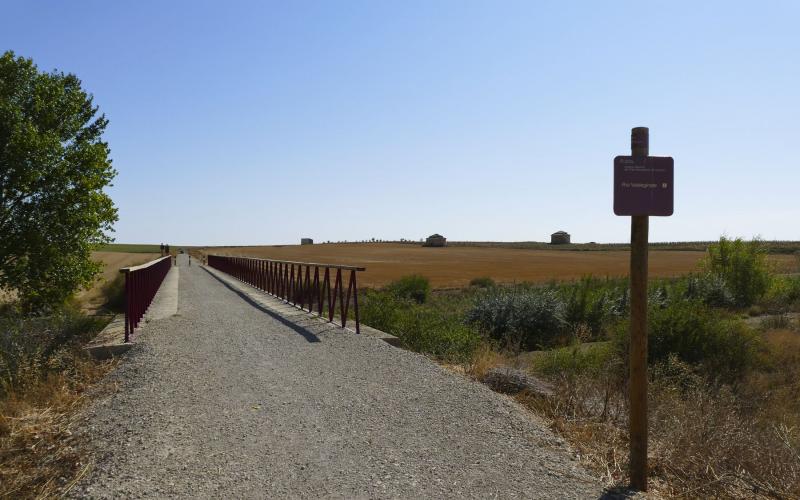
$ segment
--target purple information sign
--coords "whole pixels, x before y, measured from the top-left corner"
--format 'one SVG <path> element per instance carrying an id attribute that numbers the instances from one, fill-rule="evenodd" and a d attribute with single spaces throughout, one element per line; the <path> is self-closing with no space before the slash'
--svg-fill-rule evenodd
<path id="1" fill-rule="evenodd" d="M 669 216 L 673 214 L 674 182 L 674 162 L 672 157 L 656 157 L 650 156 L 639 158 L 628 156 L 617 156 L 614 160 L 614 214 L 621 216 L 643 215 L 654 216 Z"/>

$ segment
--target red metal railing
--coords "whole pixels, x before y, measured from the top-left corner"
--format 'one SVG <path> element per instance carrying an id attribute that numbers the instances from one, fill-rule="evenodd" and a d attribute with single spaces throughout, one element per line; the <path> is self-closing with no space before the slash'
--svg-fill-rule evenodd
<path id="1" fill-rule="evenodd" d="M 243 257 L 208 255 L 207 260 L 208 265 L 287 302 L 292 305 L 308 312 L 315 312 L 322 317 L 327 317 L 328 322 L 333 322 L 338 301 L 342 328 L 346 327 L 350 305 L 352 299 L 356 334 L 360 332 L 360 322 L 357 291 L 357 271 L 365 271 L 364 267 L 273 260 Z M 343 284 L 343 274 L 349 272 L 346 296 Z"/>
<path id="2" fill-rule="evenodd" d="M 134 330 L 138 325 L 171 267 L 171 258 L 169 255 L 142 265 L 120 269 L 120 272 L 125 274 L 125 343 L 129 342 Z"/>

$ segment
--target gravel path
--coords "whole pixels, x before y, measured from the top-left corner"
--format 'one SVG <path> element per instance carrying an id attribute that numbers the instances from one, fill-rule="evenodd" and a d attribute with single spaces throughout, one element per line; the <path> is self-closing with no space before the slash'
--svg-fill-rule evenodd
<path id="1" fill-rule="evenodd" d="M 389 346 L 381 341 L 337 330 L 315 336 L 305 335 L 252 305 L 204 269 L 181 262 L 178 315 L 146 324 L 135 346 L 111 377 L 119 390 L 95 402 L 87 412 L 85 425 L 96 453 L 96 465 L 71 494 L 78 497 L 313 498 L 599 498 L 603 487 L 583 470 L 557 438 L 511 400 L 465 378 L 445 371 L 424 357 Z"/>

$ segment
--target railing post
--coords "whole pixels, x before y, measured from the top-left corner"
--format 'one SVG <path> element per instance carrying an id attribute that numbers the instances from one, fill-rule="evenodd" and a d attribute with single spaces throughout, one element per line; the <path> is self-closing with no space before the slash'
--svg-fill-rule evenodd
<path id="1" fill-rule="evenodd" d="M 259 284 L 260 284 L 259 288 L 262 290 L 266 290 L 266 262 L 262 261 L 261 260 L 259 268 L 260 270 L 259 276 L 260 276 Z"/>
<path id="2" fill-rule="evenodd" d="M 349 305 L 350 303 L 353 284 L 353 278 L 355 274 L 355 270 L 351 270 L 350 277 L 348 281 L 348 289 L 346 299 L 342 301 L 342 309 L 343 307 L 342 316 L 342 327 L 345 328 L 347 319 L 349 312 Z"/>
<path id="3" fill-rule="evenodd" d="M 314 282 L 313 288 L 316 292 L 317 295 L 318 307 L 317 311 L 320 315 L 322 312 L 322 298 L 320 286 L 319 275 L 319 267 L 315 265 Z M 312 297 L 312 303 L 314 298 Z"/>
<path id="4" fill-rule="evenodd" d="M 125 280 L 125 295 L 124 299 L 125 321 L 125 335 L 124 342 L 129 344 L 130 338 L 130 319 L 131 317 L 130 312 L 131 298 L 130 300 L 131 288 L 131 283 L 129 277 L 129 272 L 124 272 Z"/>
<path id="5" fill-rule="evenodd" d="M 333 322 L 333 320 L 337 298 L 337 294 L 341 286 L 341 269 L 337 269 L 332 297 L 333 299 L 332 304 L 329 297 L 329 321 Z"/>
<path id="6" fill-rule="evenodd" d="M 306 269 L 304 285 L 304 303 L 307 299 L 309 305 L 308 308 L 310 313 L 313 308 L 313 294 L 311 288 L 310 270 L 310 266 L 306 264 Z"/>
<path id="7" fill-rule="evenodd" d="M 354 312 L 356 328 L 356 333 L 360 335 L 360 322 L 358 302 L 357 276 L 357 271 L 353 270 L 352 278 L 354 291 L 353 299 L 354 301 Z"/>
<path id="8" fill-rule="evenodd" d="M 337 277 L 339 281 L 339 286 L 340 314 L 343 328 L 346 321 L 346 316 L 347 310 L 345 305 L 343 284 L 343 280 L 341 274 L 341 269 L 339 269 L 337 273 Z"/>
<path id="9" fill-rule="evenodd" d="M 321 302 L 323 305 L 327 297 L 327 305 L 330 310 L 331 296 L 330 275 L 328 266 L 325 268 L 324 279 L 321 293 L 322 297 Z M 320 314 L 324 311 L 321 309 Z"/>
<path id="10" fill-rule="evenodd" d="M 283 265 L 284 270 L 284 274 L 282 278 L 282 294 L 281 299 L 287 300 L 288 297 L 290 284 L 289 283 L 289 267 L 287 263 Z"/>

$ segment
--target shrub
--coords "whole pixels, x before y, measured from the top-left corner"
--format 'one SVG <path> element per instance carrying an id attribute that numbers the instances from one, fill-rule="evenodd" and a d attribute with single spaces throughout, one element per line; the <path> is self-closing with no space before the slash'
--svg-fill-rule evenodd
<path id="1" fill-rule="evenodd" d="M 534 289 L 525 290 L 499 290 L 476 298 L 474 304 L 467 314 L 467 322 L 477 326 L 491 338 L 499 341 L 512 348 L 531 350 L 550 345 L 564 332 L 566 324 L 564 317 L 564 304 L 554 289 Z"/>
<path id="2" fill-rule="evenodd" d="M 609 364 L 619 357 L 615 350 L 615 346 L 610 342 L 596 342 L 592 343 L 578 343 L 565 347 L 553 349 L 539 353 L 533 361 L 533 369 L 538 373 L 552 377 L 560 374 L 583 375 L 598 375 L 608 368 Z"/>
<path id="3" fill-rule="evenodd" d="M 764 330 L 783 329 L 788 329 L 792 326 L 790 318 L 785 314 L 779 314 L 775 315 L 769 315 L 764 317 L 760 319 L 759 325 L 760 329 Z"/>
<path id="4" fill-rule="evenodd" d="M 363 297 L 360 306 L 360 320 L 365 324 L 382 331 L 390 332 L 398 322 L 402 310 L 408 307 L 408 302 L 401 299 L 394 294 L 383 291 L 367 290 Z"/>
<path id="5" fill-rule="evenodd" d="M 778 308 L 789 307 L 800 303 L 800 277 L 775 276 L 772 281 L 771 285 L 766 295 L 765 300 L 770 306 Z"/>
<path id="6" fill-rule="evenodd" d="M 425 303 L 430 293 L 430 284 L 428 279 L 420 275 L 415 274 L 402 277 L 388 285 L 387 289 L 396 295 L 401 298 L 413 300 L 420 304 Z"/>
<path id="7" fill-rule="evenodd" d="M 583 278 L 578 283 L 562 286 L 560 296 L 564 303 L 564 320 L 574 332 L 582 327 L 588 330 L 591 338 L 598 338 L 602 331 L 605 320 L 611 307 L 611 300 L 599 281 L 591 278 Z"/>
<path id="8" fill-rule="evenodd" d="M 711 309 L 698 301 L 675 301 L 664 308 L 650 307 L 648 318 L 648 360 L 652 363 L 664 362 L 672 353 L 681 361 L 695 365 L 702 365 L 708 374 L 720 379 L 731 380 L 737 379 L 757 363 L 760 344 L 758 335 L 743 322 L 718 310 Z M 627 360 L 629 337 L 628 322 L 624 321 L 618 324 L 615 337 L 621 352 Z"/>
<path id="9" fill-rule="evenodd" d="M 621 291 L 621 293 L 612 299 L 609 304 L 609 314 L 611 317 L 620 318 L 628 316 L 630 313 L 630 289 L 626 286 Z"/>
<path id="10" fill-rule="evenodd" d="M 653 307 L 665 308 L 670 304 L 670 293 L 666 285 L 659 283 L 648 289 L 648 304 Z"/>
<path id="11" fill-rule="evenodd" d="M 754 397 L 739 394 L 731 387 L 712 384 L 693 366 L 672 355 L 653 365 L 648 393 L 651 444 L 649 459 L 653 474 L 659 478 L 652 485 L 652 495 L 661 498 L 797 498 L 800 493 L 799 428 L 792 419 L 796 414 L 798 356 L 790 360 L 792 386 L 785 385 L 787 398 L 778 404 L 763 397 L 772 390 L 759 390 Z M 549 419 L 553 428 L 568 440 L 586 463 L 613 485 L 626 485 L 628 463 L 624 458 L 628 450 L 628 413 L 626 384 L 619 377 L 619 367 L 614 364 L 612 354 L 608 364 L 597 373 L 588 368 L 588 375 L 569 375 L 570 366 L 584 366 L 581 362 L 573 362 L 575 349 L 568 348 L 553 351 L 554 366 L 567 369 L 553 370 L 555 395 L 549 399 L 516 398 L 531 409 Z M 763 419 L 765 410 L 769 412 L 769 419 Z"/>
<path id="12" fill-rule="evenodd" d="M 684 298 L 691 300 L 699 300 L 709 306 L 722 308 L 735 306 L 736 302 L 723 277 L 720 275 L 708 273 L 697 275 L 690 275 L 686 281 L 686 288 L 684 294 Z"/>
<path id="13" fill-rule="evenodd" d="M 71 358 L 75 355 L 74 344 L 86 342 L 108 322 L 104 319 L 86 316 L 76 310 L 66 309 L 47 317 L 28 318 L 24 317 L 8 317 L 0 318 L 0 396 L 5 395 L 10 389 L 20 393 L 35 385 L 49 373 L 64 373 L 69 371 L 74 364 Z"/>
<path id="14" fill-rule="evenodd" d="M 397 336 L 407 348 L 419 352 L 425 353 L 447 361 L 460 362 L 467 361 L 481 342 L 480 335 L 464 323 L 454 302 L 445 298 L 432 303 L 420 304 L 411 299 L 405 299 L 388 290 L 380 291 L 368 290 L 364 295 L 360 310 L 362 323 Z"/>
<path id="15" fill-rule="evenodd" d="M 406 347 L 412 350 L 429 354 L 441 359 L 454 362 L 464 362 L 469 360 L 481 343 L 481 336 L 456 318 L 441 315 L 438 311 L 422 307 L 413 307 L 405 310 L 399 317 L 397 322 L 389 332 L 398 336 Z"/>
<path id="16" fill-rule="evenodd" d="M 759 415 L 764 405 L 773 406 L 770 401 L 761 397 L 751 399 L 738 394 L 732 387 L 709 384 L 689 367 L 672 356 L 655 370 L 650 391 L 650 408 L 651 436 L 656 452 L 651 462 L 656 469 L 665 471 L 675 489 L 670 496 L 682 496 L 700 498 L 796 498 L 800 491 L 800 464 L 798 460 L 798 430 L 776 419 L 771 422 L 764 422 Z"/>
<path id="17" fill-rule="evenodd" d="M 496 282 L 492 278 L 488 277 L 477 277 L 479 278 L 474 278 L 470 281 L 469 285 L 473 287 L 484 288 L 493 288 L 496 286 Z"/>
<path id="18" fill-rule="evenodd" d="M 107 322 L 103 320 L 85 316 L 76 309 L 65 308 L 47 317 L 0 316 L 0 463 L 0 498 L 55 498 L 63 496 L 84 472 L 85 455 L 70 433 L 75 412 L 86 400 L 85 394 L 89 385 L 97 381 L 113 366 L 113 362 L 97 363 L 83 350 L 83 344 Z"/>
<path id="19" fill-rule="evenodd" d="M 704 268 L 709 272 L 724 279 L 733 297 L 735 304 L 740 307 L 747 307 L 762 298 L 769 288 L 771 279 L 771 273 L 766 258 L 766 253 L 761 241 L 756 239 L 746 242 L 739 238 L 732 240 L 721 237 L 718 243 L 709 246 L 707 254 L 703 262 Z"/>

